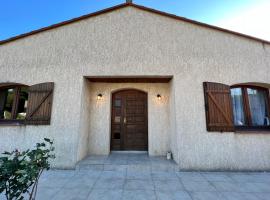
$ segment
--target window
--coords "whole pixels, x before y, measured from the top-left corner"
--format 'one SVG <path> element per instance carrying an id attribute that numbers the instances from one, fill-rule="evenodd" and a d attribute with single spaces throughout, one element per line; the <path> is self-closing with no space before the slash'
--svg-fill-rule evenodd
<path id="1" fill-rule="evenodd" d="M 239 86 L 231 88 L 231 93 L 233 109 L 234 123 L 236 127 L 241 128 L 265 128 L 270 127 L 269 114 L 269 94 L 268 89 L 263 88 L 259 87 L 247 86 Z"/>
<path id="2" fill-rule="evenodd" d="M 14 84 L 4 83 L 0 84 L 0 124 L 12 124 L 17 125 L 17 124 L 40 125 L 50 125 L 52 103 L 54 84 L 53 82 L 47 82 L 30 86 L 30 87 L 20 84 Z"/>
<path id="3" fill-rule="evenodd" d="M 261 87 L 255 86 L 239 85 L 231 87 L 220 83 L 208 82 L 203 82 L 204 90 L 205 104 L 206 122 L 207 130 L 215 132 L 217 131 L 222 132 L 232 132 L 236 130 L 270 130 L 270 104 L 269 89 Z"/>
<path id="4" fill-rule="evenodd" d="M 11 86 L 0 88 L 0 119 L 1 121 L 6 120 L 21 120 L 25 119 L 26 115 L 26 111 L 28 99 L 28 88 L 27 86 L 15 85 L 16 86 Z"/>

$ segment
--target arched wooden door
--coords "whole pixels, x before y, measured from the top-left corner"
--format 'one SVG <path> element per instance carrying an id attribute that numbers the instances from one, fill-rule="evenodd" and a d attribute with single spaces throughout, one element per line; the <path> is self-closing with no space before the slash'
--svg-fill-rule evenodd
<path id="1" fill-rule="evenodd" d="M 118 91 L 112 94 L 112 101 L 111 124 L 111 150 L 132 150 L 143 151 L 148 150 L 148 122 L 147 115 L 148 117 L 147 108 L 147 94 L 141 91 L 133 89 L 125 90 Z"/>

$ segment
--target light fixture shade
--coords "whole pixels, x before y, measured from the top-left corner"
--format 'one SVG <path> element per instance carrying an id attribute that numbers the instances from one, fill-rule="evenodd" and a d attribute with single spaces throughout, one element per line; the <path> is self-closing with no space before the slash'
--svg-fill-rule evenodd
<path id="1" fill-rule="evenodd" d="M 102 99 L 102 94 L 101 93 L 97 95 L 97 99 L 99 100 Z"/>

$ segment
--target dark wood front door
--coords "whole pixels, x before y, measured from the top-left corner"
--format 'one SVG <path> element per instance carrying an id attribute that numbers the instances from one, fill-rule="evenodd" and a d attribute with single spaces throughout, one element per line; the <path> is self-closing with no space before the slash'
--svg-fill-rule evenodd
<path id="1" fill-rule="evenodd" d="M 113 93 L 112 98 L 112 104 L 111 127 L 111 150 L 148 150 L 148 135 L 147 102 L 147 94 L 144 92 L 136 90 L 124 90 Z"/>

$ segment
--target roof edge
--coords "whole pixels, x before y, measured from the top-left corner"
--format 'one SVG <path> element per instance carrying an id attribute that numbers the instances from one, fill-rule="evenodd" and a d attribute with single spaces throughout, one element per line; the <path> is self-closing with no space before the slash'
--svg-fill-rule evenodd
<path id="1" fill-rule="evenodd" d="M 0 45 L 2 45 L 16 40 L 45 31 L 59 27 L 79 21 L 85 19 L 96 16 L 116 10 L 129 6 L 130 6 L 146 11 L 150 12 L 167 17 L 186 22 L 194 24 L 200 26 L 208 28 L 227 33 L 235 35 L 260 42 L 270 45 L 270 41 L 269 41 L 252 36 L 234 31 L 223 28 L 217 26 L 211 25 L 193 20 L 183 17 L 182 17 L 172 14 L 154 9 L 143 6 L 129 2 L 127 2 L 98 11 L 68 20 L 48 26 L 22 34 L 3 40 L 0 41 Z"/>

